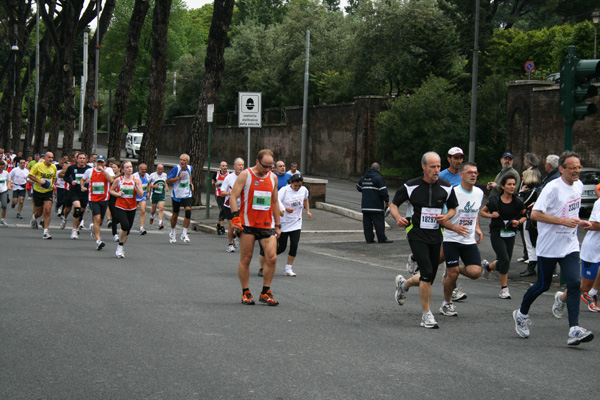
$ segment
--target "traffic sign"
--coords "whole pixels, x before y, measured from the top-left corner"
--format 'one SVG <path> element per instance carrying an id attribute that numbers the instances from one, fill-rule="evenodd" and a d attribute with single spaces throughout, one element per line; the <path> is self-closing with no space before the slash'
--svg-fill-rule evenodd
<path id="1" fill-rule="evenodd" d="M 528 72 L 530 72 L 534 70 L 535 69 L 535 65 L 534 65 L 533 61 L 527 61 L 525 64 L 525 70 Z"/>
<path id="2" fill-rule="evenodd" d="M 262 92 L 239 92 L 238 101 L 238 127 L 257 128 L 261 128 L 262 126 L 261 98 Z"/>

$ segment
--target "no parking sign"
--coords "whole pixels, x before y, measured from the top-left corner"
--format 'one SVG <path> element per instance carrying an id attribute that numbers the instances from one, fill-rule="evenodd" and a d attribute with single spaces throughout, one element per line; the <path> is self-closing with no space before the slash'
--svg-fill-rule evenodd
<path id="1" fill-rule="evenodd" d="M 533 61 L 527 61 L 524 67 L 527 72 L 532 72 L 534 70 L 535 66 Z"/>

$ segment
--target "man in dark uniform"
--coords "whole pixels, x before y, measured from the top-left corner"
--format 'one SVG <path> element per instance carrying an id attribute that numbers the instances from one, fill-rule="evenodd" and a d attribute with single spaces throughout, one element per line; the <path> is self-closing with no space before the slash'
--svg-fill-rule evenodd
<path id="1" fill-rule="evenodd" d="M 385 182 L 380 172 L 380 165 L 377 163 L 373 163 L 370 168 L 360 179 L 356 186 L 358 191 L 362 193 L 361 209 L 363 214 L 363 227 L 365 239 L 367 243 L 374 243 L 373 226 L 375 229 L 377 239 L 379 243 L 393 243 L 385 236 L 385 228 L 384 211 L 389 205 L 389 197 Z"/>

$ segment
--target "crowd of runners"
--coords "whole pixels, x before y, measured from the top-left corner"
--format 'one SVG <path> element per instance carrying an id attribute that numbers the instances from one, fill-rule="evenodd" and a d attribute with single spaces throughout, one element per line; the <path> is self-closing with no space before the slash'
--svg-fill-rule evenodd
<path id="1" fill-rule="evenodd" d="M 390 213 L 398 226 L 406 229 L 408 242 L 412 252 L 407 263 L 410 278 L 399 275 L 395 278 L 397 304 L 404 305 L 410 288 L 418 288 L 422 312 L 421 327 L 439 328 L 430 306 L 431 288 L 440 264 L 444 262 L 443 285 L 444 300 L 439 309 L 440 314 L 451 317 L 459 315 L 453 302 L 466 299 L 468 295 L 458 290 L 457 281 L 460 274 L 474 280 L 497 271 L 500 285 L 499 299 L 511 299 L 507 278 L 515 240 L 521 227 L 527 247 L 527 270 L 520 275 L 537 275 L 537 282 L 524 294 L 520 308 L 513 312 L 516 333 L 526 339 L 530 334 L 529 309 L 538 296 L 549 289 L 558 263 L 568 290 L 556 293 L 551 313 L 560 319 L 566 307 L 569 321 L 568 345 L 591 341 L 594 334 L 579 325 L 579 301 L 583 300 L 591 312 L 598 312 L 597 300 L 600 281 L 600 200 L 596 201 L 589 221 L 579 219 L 582 185 L 578 177 L 582 167 L 578 155 L 572 152 L 547 156 L 545 165 L 548 176 L 542 182 L 540 171 L 530 161 L 538 159 L 530 154 L 524 158 L 528 169 L 521 175 L 512 168 L 514 154 L 504 153 L 501 158 L 502 170 L 493 182 L 487 184 L 491 194 L 484 204 L 484 191 L 476 186 L 479 170 L 474 162 L 464 162 L 464 152 L 455 146 L 448 153 L 449 168 L 441 171 L 441 157 L 436 152 L 426 152 L 420 160 L 424 175 L 407 181 L 396 193 L 390 205 Z M 141 235 L 146 234 L 145 217 L 147 202 L 151 202 L 150 225 L 158 220 L 158 230 L 164 229 L 164 210 L 167 192 L 171 191 L 172 211 L 169 236 L 170 243 L 177 243 L 176 226 L 182 206 L 184 215 L 180 241 L 190 243 L 188 232 L 191 216 L 193 185 L 191 181 L 192 168 L 188 154 L 182 154 L 177 165 L 166 174 L 161 164 L 149 175 L 146 164 L 140 164 L 135 173 L 132 163 L 108 160 L 102 155 L 74 154 L 72 164 L 67 156 L 55 161 L 53 153 L 47 152 L 31 162 L 2 154 L 0 165 L 0 199 L 3 203 L 1 224 L 5 226 L 8 192 L 12 190 L 11 208 L 18 207 L 16 218 L 20 218 L 25 198 L 31 198 L 35 207 L 30 221 L 32 229 L 42 225 L 44 240 L 53 239 L 49 229 L 53 206 L 61 221 L 59 227 L 63 230 L 71 218 L 72 226 L 70 238 L 76 240 L 85 224 L 83 218 L 88 205 L 93 216 L 89 228 L 98 251 L 105 247 L 100 228 L 105 218 L 112 231 L 112 240 L 118 243 L 115 253 L 118 258 L 125 258 L 124 248 L 139 209 Z M 250 264 L 256 240 L 260 246 L 259 262 L 263 285 L 258 300 L 272 306 L 280 304 L 273 297 L 271 289 L 278 254 L 285 252 L 290 243 L 285 272 L 285 276 L 296 277 L 292 268 L 297 252 L 304 212 L 311 219 L 307 190 L 296 164 L 287 172 L 283 161 L 276 162 L 272 151 L 265 149 L 258 153 L 255 165 L 246 169 L 242 158 L 235 159 L 232 173 L 224 160 L 212 178 L 220 214 L 216 233 L 228 236 L 227 252 L 240 251 L 238 274 L 242 290 L 242 304 L 255 304 L 249 285 Z M 483 239 L 480 217 L 489 219 L 490 240 L 496 256 L 491 262 L 481 258 L 478 246 Z M 588 231 L 580 249 L 577 233 L 578 226 Z M 399 205 L 409 203 L 407 214 L 401 215 Z M 600 196 L 600 184 L 595 193 Z"/>

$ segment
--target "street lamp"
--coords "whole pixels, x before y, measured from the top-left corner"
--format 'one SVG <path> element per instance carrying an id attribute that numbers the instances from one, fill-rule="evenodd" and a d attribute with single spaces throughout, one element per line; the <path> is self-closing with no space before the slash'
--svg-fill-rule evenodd
<path id="1" fill-rule="evenodd" d="M 12 51 L 14 56 L 13 75 L 13 105 L 11 121 L 10 132 L 9 137 L 11 137 L 12 139 L 15 114 L 15 110 L 16 106 L 15 101 L 16 95 L 17 73 L 16 74 L 17 60 L 17 53 L 19 50 L 19 48 L 17 44 L 16 44 L 11 47 L 11 51 Z"/>
<path id="2" fill-rule="evenodd" d="M 594 59 L 596 59 L 597 55 L 597 28 L 600 21 L 600 13 L 598 9 L 595 9 L 593 13 L 592 14 L 592 21 L 594 25 Z"/>

